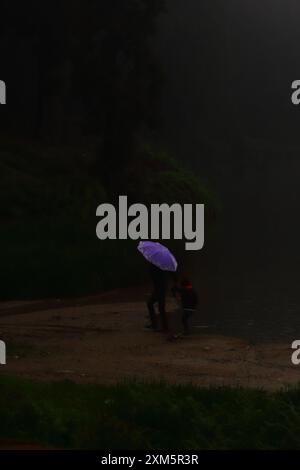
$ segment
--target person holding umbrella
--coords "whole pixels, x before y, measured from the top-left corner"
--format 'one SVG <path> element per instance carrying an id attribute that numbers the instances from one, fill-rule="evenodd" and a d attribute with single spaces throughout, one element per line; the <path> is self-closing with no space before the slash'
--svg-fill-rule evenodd
<path id="1" fill-rule="evenodd" d="M 177 261 L 170 251 L 164 246 L 159 243 L 147 241 L 148 242 L 139 242 L 138 249 L 149 262 L 150 274 L 153 285 L 153 291 L 147 302 L 148 312 L 149 310 L 150 323 L 149 327 L 158 332 L 158 324 L 154 306 L 157 302 L 160 317 L 162 332 L 168 332 L 168 322 L 165 308 L 168 279 L 167 280 L 168 274 L 173 273 L 173 277 L 177 269 Z"/>

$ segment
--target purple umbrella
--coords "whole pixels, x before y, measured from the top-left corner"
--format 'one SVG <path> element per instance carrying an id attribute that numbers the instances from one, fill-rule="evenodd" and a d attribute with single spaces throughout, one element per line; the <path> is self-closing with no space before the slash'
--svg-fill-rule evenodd
<path id="1" fill-rule="evenodd" d="M 164 271 L 170 271 L 175 272 L 177 269 L 177 262 L 175 258 L 171 252 L 164 246 L 159 243 L 155 242 L 147 241 L 143 242 L 143 241 L 138 244 L 138 249 L 148 261 L 159 268 Z"/>

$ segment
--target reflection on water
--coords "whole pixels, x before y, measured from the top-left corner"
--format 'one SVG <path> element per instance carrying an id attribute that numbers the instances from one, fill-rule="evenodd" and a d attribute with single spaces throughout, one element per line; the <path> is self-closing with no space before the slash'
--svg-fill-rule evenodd
<path id="1" fill-rule="evenodd" d="M 300 231 L 297 213 L 299 197 L 298 179 L 299 169 L 298 159 L 276 161 L 271 163 L 268 178 L 248 178 L 250 184 L 246 186 L 246 178 L 242 178 L 240 185 L 235 187 L 231 194 L 227 194 L 222 218 L 219 222 L 219 232 L 213 237 L 207 237 L 205 249 L 197 254 L 193 253 L 186 254 L 186 260 L 201 298 L 199 323 L 210 325 L 213 332 L 230 335 L 242 336 L 254 341 L 282 340 L 290 342 L 300 338 L 300 296 L 299 279 L 300 251 L 298 247 L 300 238 Z M 251 194 L 251 181 L 256 183 Z"/>
<path id="2" fill-rule="evenodd" d="M 212 330 L 217 333 L 235 336 L 242 336 L 254 341 L 259 340 L 287 340 L 291 342 L 300 335 L 300 294 L 297 276 L 297 270 L 280 261 L 271 263 L 261 262 L 259 266 L 255 266 L 252 259 L 246 257 L 236 258 L 234 254 L 218 258 L 215 251 L 210 257 L 207 251 L 206 255 L 197 255 L 197 259 L 189 260 L 190 271 L 199 294 L 200 300 L 199 317 L 196 322 L 202 325 L 210 325 Z"/>

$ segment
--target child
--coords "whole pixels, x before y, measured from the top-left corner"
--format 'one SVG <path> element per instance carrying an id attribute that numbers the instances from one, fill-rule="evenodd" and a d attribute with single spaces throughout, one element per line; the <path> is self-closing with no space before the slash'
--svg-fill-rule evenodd
<path id="1" fill-rule="evenodd" d="M 184 334 L 187 335 L 190 333 L 190 328 L 189 321 L 191 316 L 196 310 L 198 303 L 198 296 L 191 283 L 189 279 L 185 276 L 182 280 L 179 287 L 174 287 L 172 290 L 174 295 L 179 294 L 181 302 L 182 312 L 182 321 L 184 329 Z"/>

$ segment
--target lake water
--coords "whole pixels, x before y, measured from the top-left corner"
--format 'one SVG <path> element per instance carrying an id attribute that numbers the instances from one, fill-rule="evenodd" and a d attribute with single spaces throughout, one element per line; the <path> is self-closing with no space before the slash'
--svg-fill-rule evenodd
<path id="1" fill-rule="evenodd" d="M 242 177 L 237 179 L 237 183 L 223 194 L 224 207 L 218 221 L 217 233 L 213 237 L 208 235 L 204 250 L 197 254 L 187 252 L 185 261 L 193 277 L 201 299 L 200 311 L 198 323 L 211 326 L 211 330 L 218 333 L 245 337 L 252 341 L 291 341 L 300 338 L 300 289 L 299 285 L 300 255 L 299 245 L 300 235 L 300 228 L 298 219 L 300 194 L 298 181 L 300 168 L 297 152 L 291 156 L 265 161 L 262 169 L 255 163 L 248 165 Z"/>

